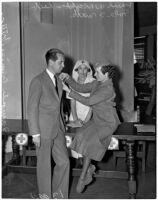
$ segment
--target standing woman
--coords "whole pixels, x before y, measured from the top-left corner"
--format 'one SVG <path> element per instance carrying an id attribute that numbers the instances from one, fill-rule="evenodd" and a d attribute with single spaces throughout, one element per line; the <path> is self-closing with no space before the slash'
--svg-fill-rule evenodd
<path id="1" fill-rule="evenodd" d="M 73 69 L 72 76 L 73 79 L 77 82 L 81 84 L 83 84 L 91 82 L 96 79 L 93 78 L 93 73 L 91 68 L 89 64 L 86 60 L 78 60 L 75 65 Z M 81 103 L 75 99 L 71 99 L 71 113 L 69 119 L 71 121 L 72 121 L 77 124 L 78 123 L 81 121 L 84 123 L 88 122 L 91 117 L 92 113 L 92 109 L 88 106 L 85 105 Z M 91 94 L 89 93 L 79 93 L 83 96 L 87 97 Z"/>
<path id="2" fill-rule="evenodd" d="M 73 89 L 69 89 L 65 84 L 63 84 L 64 88 L 63 88 L 69 95 L 69 97 L 73 98 L 88 106 L 91 106 L 93 114 L 91 120 L 80 128 L 76 134 L 71 145 L 71 149 L 72 149 L 84 156 L 84 162 L 82 170 L 76 189 L 79 194 L 84 190 L 85 186 L 89 184 L 92 180 L 92 177 L 95 169 L 93 165 L 92 165 L 90 160 L 101 161 L 110 143 L 111 137 L 117 128 L 120 123 L 115 107 L 115 103 L 114 101 L 115 97 L 115 93 L 112 80 L 114 76 L 115 72 L 115 67 L 110 64 L 104 65 L 101 64 L 96 67 L 95 74 L 97 80 L 93 81 L 92 83 L 88 83 L 83 85 L 77 83 L 73 80 L 66 74 L 61 74 L 60 78 L 65 79 L 66 83 Z M 85 93 L 90 92 L 90 97 L 84 97 L 76 92 L 83 92 Z"/>
<path id="3" fill-rule="evenodd" d="M 85 105 L 81 103 L 75 99 L 71 99 L 71 113 L 69 118 L 70 124 L 72 124 L 78 126 L 82 126 L 82 123 L 85 123 L 89 121 L 92 115 L 92 111 L 91 107 Z M 89 64 L 86 60 L 78 60 L 75 65 L 72 72 L 72 78 L 77 82 L 81 84 L 83 84 L 91 82 L 96 79 L 93 78 L 93 73 L 91 68 Z M 72 156 L 78 159 L 78 165 L 82 165 L 82 155 L 72 150 L 71 152 Z M 90 93 L 80 93 L 81 95 L 86 97 L 90 96 Z"/>

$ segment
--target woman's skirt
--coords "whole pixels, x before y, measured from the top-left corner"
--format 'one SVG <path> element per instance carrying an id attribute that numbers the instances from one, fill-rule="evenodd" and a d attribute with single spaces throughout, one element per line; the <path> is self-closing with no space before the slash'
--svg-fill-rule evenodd
<path id="1" fill-rule="evenodd" d="M 80 154 L 89 158 L 97 161 L 101 161 L 110 143 L 111 137 L 113 133 L 113 132 L 110 127 L 106 126 L 100 126 L 96 125 L 93 121 L 90 121 L 78 130 L 76 134 L 70 147 L 73 150 Z"/>

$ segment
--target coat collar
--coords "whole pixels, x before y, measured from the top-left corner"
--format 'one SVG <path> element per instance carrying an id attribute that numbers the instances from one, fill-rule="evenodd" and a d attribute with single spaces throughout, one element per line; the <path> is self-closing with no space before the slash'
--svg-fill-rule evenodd
<path id="1" fill-rule="evenodd" d="M 46 71 L 46 69 L 43 73 L 43 76 L 47 83 L 52 89 L 55 95 L 58 99 L 61 99 L 62 93 L 62 83 L 58 76 L 57 75 L 58 89 L 59 95 L 57 94 L 54 83 L 53 82 L 50 77 Z"/>
<path id="2" fill-rule="evenodd" d="M 108 85 L 114 86 L 113 85 L 112 79 L 109 79 L 104 82 L 99 82 L 99 85 L 103 86 Z"/>

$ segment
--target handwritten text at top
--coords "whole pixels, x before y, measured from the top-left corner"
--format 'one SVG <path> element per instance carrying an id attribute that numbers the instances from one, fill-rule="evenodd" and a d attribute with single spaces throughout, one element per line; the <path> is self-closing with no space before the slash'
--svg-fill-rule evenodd
<path id="1" fill-rule="evenodd" d="M 110 3 L 76 3 L 72 2 L 62 3 L 44 2 L 37 2 L 30 8 L 37 9 L 54 9 L 52 8 L 59 9 L 68 9 L 74 12 L 72 13 L 71 17 L 74 18 L 87 18 L 102 17 L 100 18 L 107 17 L 122 17 L 127 15 L 127 9 L 131 8 L 131 4 L 132 5 L 130 2 L 120 3 L 116 2 Z"/>

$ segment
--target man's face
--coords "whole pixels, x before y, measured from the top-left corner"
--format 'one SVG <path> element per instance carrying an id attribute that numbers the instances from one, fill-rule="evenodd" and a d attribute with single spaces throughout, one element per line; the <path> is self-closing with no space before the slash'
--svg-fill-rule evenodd
<path id="1" fill-rule="evenodd" d="M 104 74 L 103 74 L 101 70 L 101 66 L 98 66 L 95 71 L 95 75 L 98 82 L 99 81 L 103 82 L 107 80 L 108 78 L 108 72 Z"/>
<path id="2" fill-rule="evenodd" d="M 50 65 L 52 70 L 54 74 L 60 73 L 64 67 L 64 62 L 65 60 L 63 55 L 61 54 L 57 54 L 57 60 L 56 61 L 50 60 Z"/>

